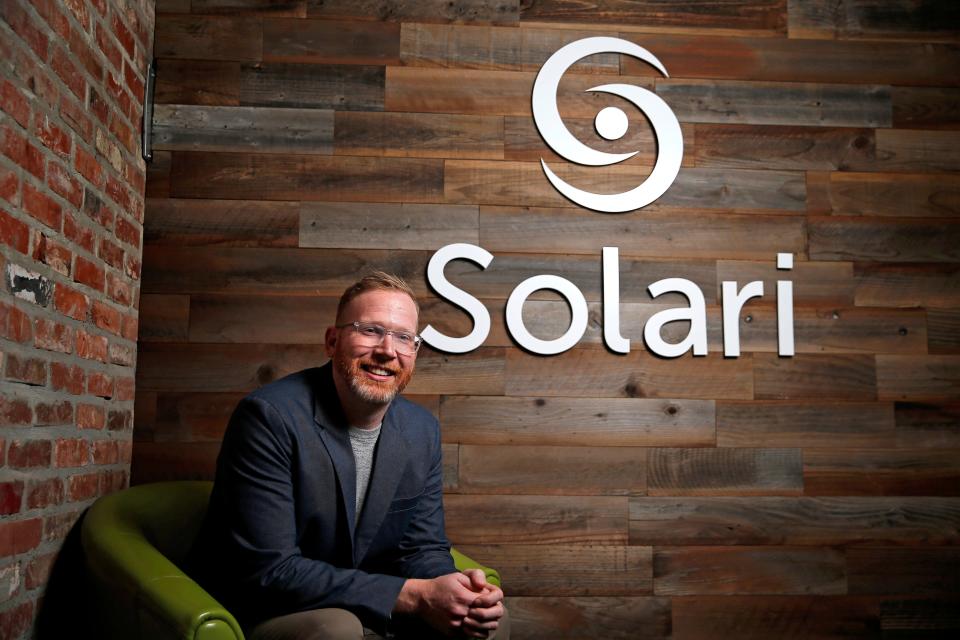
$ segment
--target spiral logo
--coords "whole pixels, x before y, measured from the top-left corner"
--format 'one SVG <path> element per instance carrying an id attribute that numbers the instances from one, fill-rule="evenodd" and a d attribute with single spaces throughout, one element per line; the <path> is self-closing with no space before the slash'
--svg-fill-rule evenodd
<path id="1" fill-rule="evenodd" d="M 679 172 L 683 151 L 682 133 L 676 115 L 659 96 L 641 87 L 623 84 L 607 84 L 593 87 L 587 90 L 608 93 L 622 97 L 640 109 L 650 121 L 658 144 L 657 160 L 651 174 L 636 188 L 617 194 L 597 194 L 574 187 L 557 176 L 541 157 L 541 164 L 548 180 L 560 193 L 581 206 L 607 213 L 621 213 L 641 208 L 659 198 L 671 185 Z M 569 161 L 588 166 L 607 166 L 624 161 L 636 155 L 637 151 L 621 154 L 602 152 L 587 146 L 574 137 L 562 122 L 557 105 L 557 87 L 564 73 L 581 58 L 598 53 L 621 53 L 642 60 L 658 69 L 665 77 L 669 77 L 665 68 L 653 54 L 632 42 L 610 37 L 590 37 L 573 42 L 563 47 L 551 56 L 539 71 L 533 88 L 532 105 L 535 124 L 546 143 L 558 154 Z M 621 139 L 629 127 L 627 115 L 618 107 L 608 107 L 601 110 L 595 118 L 595 127 L 601 136 L 610 140 Z"/>

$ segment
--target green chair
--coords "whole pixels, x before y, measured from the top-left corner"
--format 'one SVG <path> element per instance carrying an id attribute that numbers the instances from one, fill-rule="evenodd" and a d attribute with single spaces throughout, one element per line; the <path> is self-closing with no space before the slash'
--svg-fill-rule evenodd
<path id="1" fill-rule="evenodd" d="M 99 637 L 108 638 L 211 640 L 244 639 L 241 628 L 230 613 L 179 568 L 194 540 L 206 511 L 212 484 L 201 480 L 140 485 L 99 499 L 84 517 L 81 536 L 88 576 L 88 599 Z M 482 568 L 491 583 L 500 585 L 499 574 L 452 550 L 457 569 Z"/>

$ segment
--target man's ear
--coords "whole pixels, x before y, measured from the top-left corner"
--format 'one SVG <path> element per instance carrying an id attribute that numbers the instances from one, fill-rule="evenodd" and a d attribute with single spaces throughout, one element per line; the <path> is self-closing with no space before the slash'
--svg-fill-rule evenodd
<path id="1" fill-rule="evenodd" d="M 334 353 L 338 336 L 338 330 L 332 326 L 326 329 L 325 338 L 325 347 L 326 355 L 332 358 Z"/>

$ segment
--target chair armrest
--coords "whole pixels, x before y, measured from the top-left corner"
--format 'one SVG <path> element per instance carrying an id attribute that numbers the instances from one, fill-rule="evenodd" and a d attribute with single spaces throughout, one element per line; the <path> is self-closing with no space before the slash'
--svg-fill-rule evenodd
<path id="1" fill-rule="evenodd" d="M 451 555 L 458 571 L 462 571 L 466 569 L 475 568 L 482 569 L 488 582 L 498 587 L 501 587 L 501 579 L 499 573 L 494 569 L 485 566 L 479 563 L 467 556 L 461 553 L 454 548 L 451 548 Z"/>

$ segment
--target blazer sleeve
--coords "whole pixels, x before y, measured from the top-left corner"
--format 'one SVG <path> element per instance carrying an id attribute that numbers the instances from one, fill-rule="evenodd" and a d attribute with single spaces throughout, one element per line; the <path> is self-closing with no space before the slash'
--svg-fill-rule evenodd
<path id="1" fill-rule="evenodd" d="M 248 397 L 239 404 L 230 421 L 219 458 L 213 499 L 218 502 L 218 517 L 227 519 L 226 552 L 232 567 L 228 570 L 245 596 L 241 599 L 263 619 L 286 613 L 317 608 L 344 608 L 356 614 L 370 628 L 382 632 L 389 621 L 397 597 L 404 583 L 404 578 L 343 568 L 303 556 L 297 543 L 292 466 L 297 442 L 293 432 L 273 406 L 263 399 Z"/>

